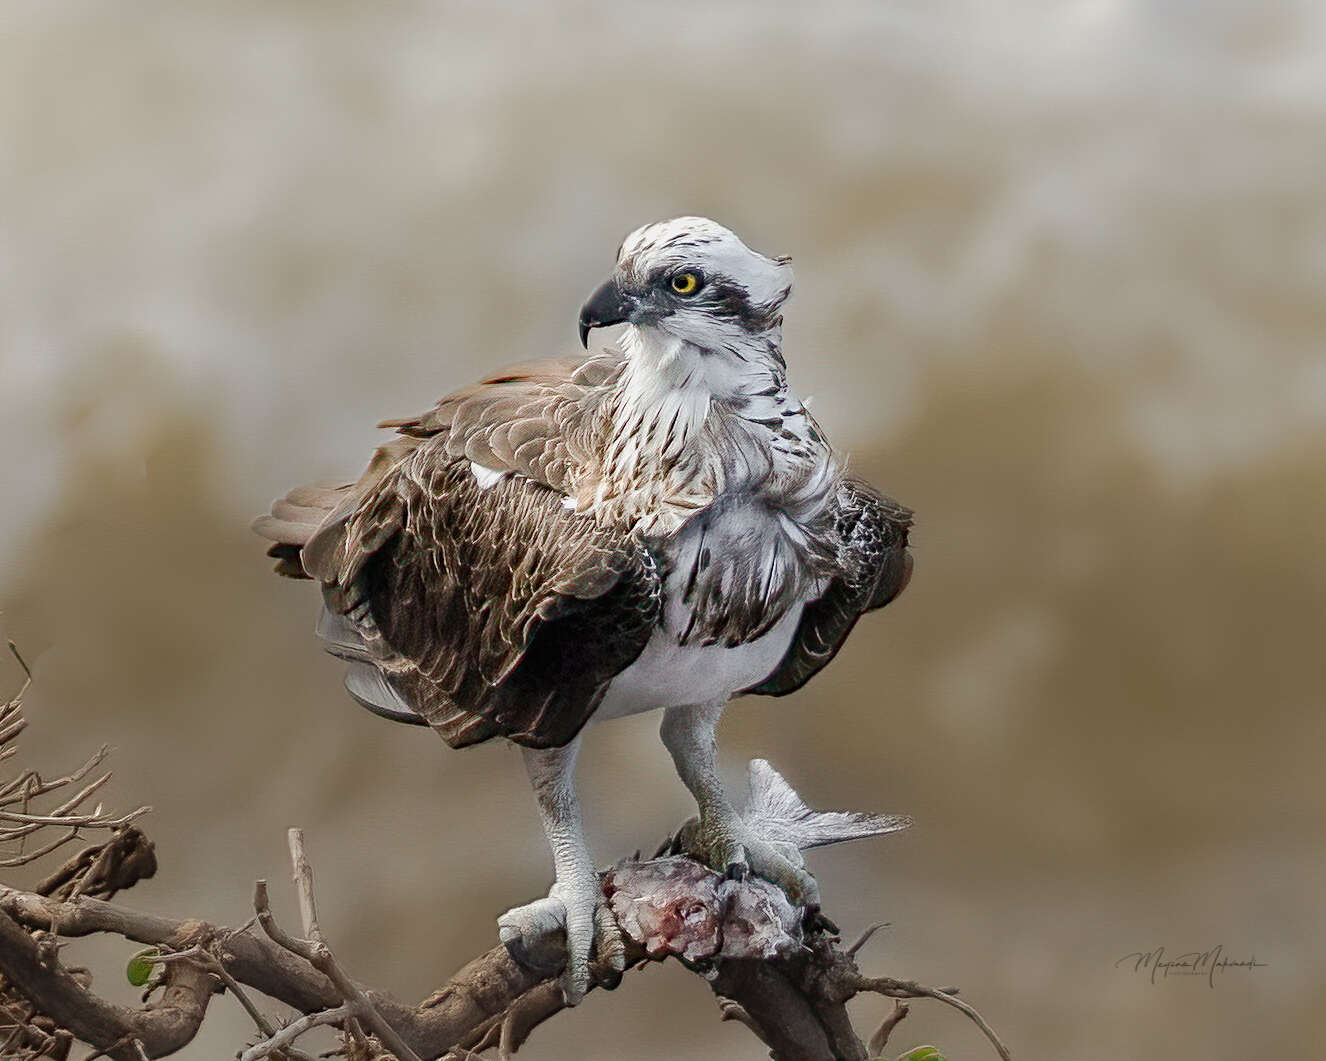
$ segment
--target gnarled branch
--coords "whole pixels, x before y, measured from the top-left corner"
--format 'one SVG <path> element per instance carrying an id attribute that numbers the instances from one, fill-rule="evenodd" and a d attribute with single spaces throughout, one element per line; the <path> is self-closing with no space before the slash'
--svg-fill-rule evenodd
<path id="1" fill-rule="evenodd" d="M 235 930 L 203 921 L 166 918 L 106 901 L 157 870 L 151 843 L 126 817 L 79 809 L 104 780 L 81 784 L 101 761 L 101 753 L 64 777 L 45 782 L 33 773 L 20 774 L 21 783 L 0 779 L 0 804 L 24 819 L 14 826 L 44 830 L 114 827 L 106 839 L 71 858 L 32 891 L 0 887 L 0 1054 L 64 1059 L 74 1038 L 118 1061 L 168 1056 L 195 1038 L 214 992 L 229 991 L 251 1016 L 262 1038 L 244 1056 L 251 1061 L 274 1055 L 301 1058 L 293 1045 L 306 1030 L 330 1024 L 343 1030 L 343 1052 L 354 1061 L 469 1058 L 488 1050 L 509 1058 L 539 1025 L 565 1008 L 558 982 L 549 976 L 563 945 L 556 938 L 526 967 L 501 945 L 467 963 L 443 987 L 414 1005 L 356 983 L 337 960 L 318 927 L 312 872 L 299 830 L 289 832 L 293 878 L 300 902 L 303 937 L 291 936 L 274 920 L 262 881 L 255 887 L 255 920 Z M 767 1045 L 775 1061 L 865 1061 L 870 1055 L 847 1015 L 846 1002 L 863 991 L 898 998 L 934 998 L 967 1014 L 985 1032 L 1005 1061 L 1009 1053 L 980 1015 L 950 989 L 931 988 L 906 980 L 863 976 L 854 957 L 870 933 L 848 949 L 821 927 L 809 928 L 779 890 L 760 880 L 726 881 L 686 854 L 682 829 L 668 857 L 625 860 L 602 875 L 605 896 L 625 938 L 627 969 L 672 957 L 705 976 L 718 999 L 722 1018 L 742 1022 Z M 812 812 L 767 763 L 752 763 L 752 805 L 746 813 L 806 846 L 889 832 L 906 825 L 905 819 Z M 97 997 L 87 976 L 62 964 L 55 937 L 66 939 L 108 933 L 153 948 L 146 958 L 158 971 L 145 1005 L 132 1009 Z M 0 710 L 0 762 L 24 726 L 18 697 Z M 282 1028 L 264 1016 L 249 990 L 293 1008 L 302 1016 Z M 52 810 L 32 810 L 29 800 L 83 784 Z M 907 1010 L 901 1006 L 871 1040 L 877 1048 Z M 598 970 L 598 986 L 611 990 L 621 978 L 610 970 Z"/>

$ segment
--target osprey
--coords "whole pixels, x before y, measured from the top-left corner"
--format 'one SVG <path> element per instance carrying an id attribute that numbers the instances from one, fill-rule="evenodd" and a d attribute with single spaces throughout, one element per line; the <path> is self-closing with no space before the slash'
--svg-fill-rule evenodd
<path id="1" fill-rule="evenodd" d="M 818 910 L 818 888 L 794 851 L 745 822 L 724 793 L 716 766 L 715 728 L 726 702 L 743 694 L 785 695 L 801 687 L 833 658 L 861 614 L 890 602 L 908 584 L 911 512 L 846 472 L 812 415 L 789 389 L 781 346 L 781 308 L 793 284 L 789 259 L 764 257 L 711 219 L 686 217 L 641 227 L 622 242 L 612 276 L 585 302 L 578 321 L 582 346 L 594 327 L 626 325 L 617 348 L 515 365 L 447 396 L 426 414 L 380 424 L 396 431 L 352 485 L 297 488 L 256 521 L 281 574 L 319 581 L 324 601 L 318 632 L 329 652 L 348 662 L 346 689 L 360 704 L 390 719 L 428 725 L 454 748 L 502 737 L 521 746 L 553 857 L 556 878 L 548 896 L 501 915 L 499 935 L 515 951 L 564 929 L 568 957 L 562 982 L 568 1001 L 576 1002 L 588 987 L 590 955 L 620 969 L 621 955 L 585 839 L 572 778 L 585 723 L 662 708 L 661 737 L 699 808 L 693 846 L 720 872 L 761 874 L 812 915 Z"/>

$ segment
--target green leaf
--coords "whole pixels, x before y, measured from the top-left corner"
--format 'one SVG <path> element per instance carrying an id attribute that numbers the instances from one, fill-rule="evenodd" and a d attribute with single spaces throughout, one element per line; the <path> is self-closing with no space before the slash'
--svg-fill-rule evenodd
<path id="1" fill-rule="evenodd" d="M 155 960 L 158 954 L 155 948 L 147 948 L 136 953 L 129 961 L 126 968 L 126 978 L 131 985 L 137 987 L 144 987 L 152 977 L 153 970 L 158 963 Z"/>
<path id="2" fill-rule="evenodd" d="M 897 1061 L 948 1061 L 937 1048 L 931 1045 L 922 1045 L 914 1048 L 899 1057 Z"/>

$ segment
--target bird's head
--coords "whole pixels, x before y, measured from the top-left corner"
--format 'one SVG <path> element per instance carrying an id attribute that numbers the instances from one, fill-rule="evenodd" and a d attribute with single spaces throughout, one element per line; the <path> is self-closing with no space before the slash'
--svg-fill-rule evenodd
<path id="1" fill-rule="evenodd" d="M 628 322 L 642 329 L 655 329 L 707 351 L 729 348 L 776 328 L 780 321 L 779 310 L 791 291 L 792 273 L 788 258 L 769 258 L 750 249 L 732 231 L 706 218 L 684 217 L 640 227 L 623 240 L 613 273 L 586 301 L 579 316 L 580 341 L 586 346 L 590 329 Z"/>

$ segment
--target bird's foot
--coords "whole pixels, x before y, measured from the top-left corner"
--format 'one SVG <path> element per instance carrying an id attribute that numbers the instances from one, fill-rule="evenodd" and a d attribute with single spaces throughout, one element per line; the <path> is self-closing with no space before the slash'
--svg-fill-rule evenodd
<path id="1" fill-rule="evenodd" d="M 807 869 L 800 851 L 794 843 L 770 839 L 755 830 L 739 815 L 702 815 L 685 826 L 674 842 L 674 847 L 691 855 L 732 880 L 743 880 L 752 873 L 777 886 L 793 905 L 803 909 L 807 928 L 836 932 L 837 928 L 821 914 L 818 882 Z"/>
<path id="2" fill-rule="evenodd" d="M 591 870 L 588 874 L 561 878 L 552 887 L 547 896 L 507 911 L 498 919 L 499 937 L 515 960 L 530 969 L 551 976 L 561 970 L 563 994 L 567 1004 L 574 1006 L 581 1001 L 593 980 L 605 986 L 616 986 L 626 965 L 623 936 L 606 902 L 598 876 Z"/>

